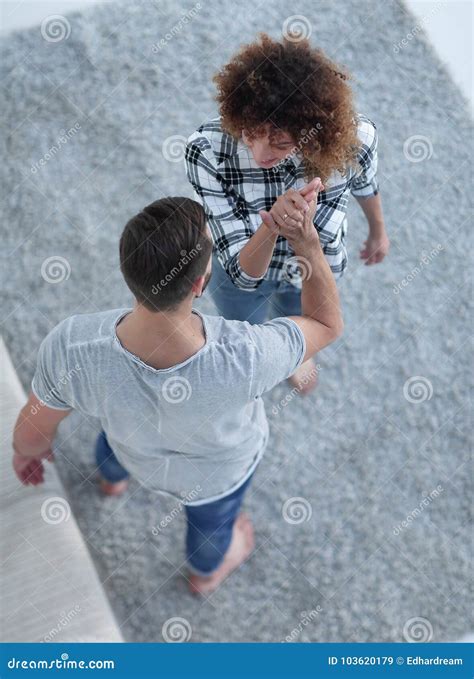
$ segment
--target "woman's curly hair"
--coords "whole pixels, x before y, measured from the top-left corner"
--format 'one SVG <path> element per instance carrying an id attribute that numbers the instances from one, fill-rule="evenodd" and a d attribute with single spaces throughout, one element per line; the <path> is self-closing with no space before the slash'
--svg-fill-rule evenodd
<path id="1" fill-rule="evenodd" d="M 223 129 L 236 138 L 241 138 L 243 129 L 251 140 L 262 133 L 262 127 L 270 123 L 271 135 L 283 131 L 289 133 L 296 144 L 294 150 L 302 153 L 306 178 L 320 177 L 324 183 L 335 169 L 344 175 L 349 165 L 356 164 L 357 152 L 360 146 L 357 135 L 357 127 L 351 89 L 347 82 L 350 76 L 324 55 L 320 49 L 312 48 L 307 39 L 292 39 L 291 35 L 279 42 L 260 32 L 258 41 L 244 46 L 213 78 L 218 90 L 217 98 Z"/>

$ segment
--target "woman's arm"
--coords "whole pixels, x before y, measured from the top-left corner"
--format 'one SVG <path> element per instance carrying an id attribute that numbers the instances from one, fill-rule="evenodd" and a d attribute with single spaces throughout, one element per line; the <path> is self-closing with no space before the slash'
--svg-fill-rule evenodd
<path id="1" fill-rule="evenodd" d="M 303 221 L 303 215 L 309 208 L 308 204 L 315 196 L 314 188 L 315 179 L 299 191 L 290 189 L 277 199 L 269 212 L 261 210 L 259 214 L 262 218 L 262 223 L 257 230 L 240 251 L 240 266 L 247 275 L 257 278 L 264 277 L 271 260 L 275 244 L 281 228 L 289 228 L 300 225 Z"/>
<path id="2" fill-rule="evenodd" d="M 211 150 L 204 145 L 194 141 L 187 144 L 185 155 L 187 177 L 204 206 L 218 259 L 236 287 L 248 290 L 256 289 L 265 275 L 271 260 L 278 235 L 278 225 L 286 223 L 282 218 L 286 215 L 289 224 L 295 216 L 298 220 L 301 216 L 300 210 L 311 200 L 311 194 L 302 195 L 308 188 L 309 184 L 299 192 L 291 189 L 277 199 L 269 212 L 259 211 L 262 221 L 257 230 L 253 231 L 248 215 L 231 188 L 224 184 L 216 166 Z"/>
<path id="3" fill-rule="evenodd" d="M 369 265 L 381 262 L 389 252 L 390 242 L 386 232 L 381 200 L 380 193 L 377 194 L 369 197 L 356 197 L 367 219 L 369 228 L 369 233 L 368 237 L 360 251 L 360 258 L 365 260 L 365 264 Z"/>
<path id="4" fill-rule="evenodd" d="M 239 257 L 241 268 L 246 275 L 255 279 L 260 279 L 264 277 L 267 271 L 272 258 L 273 252 L 278 236 L 278 228 L 274 228 L 263 222 L 254 234 L 241 249 Z"/>

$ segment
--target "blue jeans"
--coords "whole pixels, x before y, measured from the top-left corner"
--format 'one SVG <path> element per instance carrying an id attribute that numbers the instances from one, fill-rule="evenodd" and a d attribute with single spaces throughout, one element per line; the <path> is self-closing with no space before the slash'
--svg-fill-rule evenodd
<path id="1" fill-rule="evenodd" d="M 185 506 L 187 521 L 186 544 L 186 553 L 188 565 L 191 571 L 200 575 L 209 575 L 219 567 L 230 544 L 235 520 L 238 515 L 245 491 L 251 480 L 251 475 L 244 483 L 231 494 L 216 501 L 197 506 Z M 114 483 L 128 478 L 129 474 L 118 461 L 108 443 L 105 432 L 101 431 L 98 437 L 95 450 L 96 461 L 101 477 L 110 482 Z"/>
<path id="2" fill-rule="evenodd" d="M 102 478 L 111 483 L 117 483 L 129 477 L 129 474 L 118 461 L 107 440 L 105 432 L 102 430 L 97 439 L 95 450 L 96 463 Z"/>
<path id="3" fill-rule="evenodd" d="M 280 281 L 264 280 L 256 289 L 248 291 L 237 288 L 232 282 L 215 255 L 213 255 L 212 274 L 208 288 L 220 315 L 229 320 L 246 320 L 253 324 L 262 323 L 271 318 L 295 315 L 301 315 L 301 292 L 288 282 L 284 280 Z"/>

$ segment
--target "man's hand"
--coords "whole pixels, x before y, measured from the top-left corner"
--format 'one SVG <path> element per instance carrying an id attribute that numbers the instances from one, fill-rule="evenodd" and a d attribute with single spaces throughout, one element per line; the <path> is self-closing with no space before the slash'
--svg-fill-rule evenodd
<path id="1" fill-rule="evenodd" d="M 48 449 L 39 455 L 33 458 L 24 456 L 16 450 L 14 451 L 13 462 L 13 467 L 16 474 L 21 483 L 25 485 L 38 485 L 44 481 L 44 471 L 43 460 L 54 461 L 54 456 L 52 450 Z"/>
<path id="2" fill-rule="evenodd" d="M 50 408 L 31 391 L 27 402 L 20 412 L 14 428 L 13 445 L 14 454 L 13 459 L 13 467 L 18 478 L 25 485 L 36 485 L 43 482 L 43 460 L 53 461 L 52 445 L 59 423 L 70 414 L 71 410 L 62 410 Z"/>
<path id="3" fill-rule="evenodd" d="M 314 246 L 315 243 L 319 244 L 319 238 L 318 233 L 314 225 L 314 218 L 316 213 L 318 192 L 323 186 L 319 177 L 311 192 L 314 196 L 313 200 L 309 203 L 309 208 L 304 215 L 303 221 L 294 226 L 286 225 L 280 229 L 281 235 L 285 237 L 296 254 L 304 255 L 306 248 Z"/>
<path id="4" fill-rule="evenodd" d="M 369 235 L 362 248 L 360 251 L 360 258 L 366 260 L 364 265 L 372 265 L 380 262 L 385 258 L 389 251 L 390 243 L 388 236 L 384 233 L 377 236 Z"/>
<path id="5" fill-rule="evenodd" d="M 264 210 L 259 211 L 262 220 L 272 233 L 280 234 L 280 227 L 295 226 L 303 222 L 304 214 L 307 212 L 309 203 L 314 200 L 317 195 L 317 189 L 320 183 L 320 178 L 315 178 L 298 191 L 290 189 L 277 198 L 269 213 Z M 319 190 L 325 187 L 320 187 Z"/>

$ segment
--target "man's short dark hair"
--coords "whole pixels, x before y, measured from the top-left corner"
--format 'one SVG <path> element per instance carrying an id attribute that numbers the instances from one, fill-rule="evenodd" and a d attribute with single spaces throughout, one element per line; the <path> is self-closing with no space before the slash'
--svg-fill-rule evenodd
<path id="1" fill-rule="evenodd" d="M 212 249 L 212 243 L 206 232 L 206 217 L 202 206 L 195 201 L 184 197 L 168 197 L 155 201 L 146 207 L 126 224 L 120 240 L 120 260 L 121 270 L 127 284 L 137 300 L 150 311 L 170 310 L 176 308 L 189 294 L 196 279 L 205 274 Z"/>

